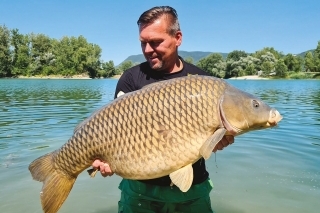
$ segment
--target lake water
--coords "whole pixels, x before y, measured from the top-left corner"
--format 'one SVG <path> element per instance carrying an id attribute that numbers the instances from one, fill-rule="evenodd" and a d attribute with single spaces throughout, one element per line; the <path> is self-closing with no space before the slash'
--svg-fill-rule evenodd
<path id="1" fill-rule="evenodd" d="M 313 213 L 319 212 L 320 206 L 320 80 L 227 80 L 233 85 L 248 92 L 256 95 L 272 106 L 278 109 L 284 118 L 276 128 L 253 132 L 237 137 L 235 143 L 214 155 L 206 163 L 215 187 L 211 193 L 212 206 L 217 213 L 296 213 L 300 212 Z M 42 213 L 39 195 L 42 183 L 33 180 L 28 169 L 29 163 L 36 158 L 58 148 L 66 142 L 72 134 L 74 127 L 88 116 L 96 109 L 112 100 L 117 80 L 112 79 L 102 80 L 62 80 L 0 79 L 0 213 L 16 212 L 37 213 Z M 64 213 L 75 212 L 98 213 L 116 212 L 120 192 L 117 187 L 121 179 L 115 175 L 106 179 L 98 175 L 92 180 L 84 171 L 78 178 L 69 196 L 59 212 Z"/>

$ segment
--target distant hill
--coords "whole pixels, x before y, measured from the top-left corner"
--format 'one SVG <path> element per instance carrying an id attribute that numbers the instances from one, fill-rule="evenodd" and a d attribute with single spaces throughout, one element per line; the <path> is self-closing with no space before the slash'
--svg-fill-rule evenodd
<path id="1" fill-rule="evenodd" d="M 299 56 L 303 58 L 305 57 L 305 56 L 308 52 L 312 52 L 312 53 L 316 50 L 313 49 L 311 50 L 310 50 L 297 54 L 297 56 Z"/>
<path id="2" fill-rule="evenodd" d="M 185 59 L 190 57 L 193 58 L 193 63 L 195 64 L 201 59 L 209 55 L 210 54 L 215 53 L 213 52 L 193 51 L 179 51 L 179 55 L 183 58 Z M 126 58 L 122 63 L 126 61 L 131 61 L 135 64 L 136 62 L 137 64 L 145 61 L 143 54 L 139 54 L 137 55 L 132 55 Z M 308 51 L 314 52 L 314 50 L 310 50 L 303 52 L 295 55 L 298 55 L 296 56 L 304 57 Z M 226 59 L 228 55 L 228 53 L 218 53 L 222 55 L 224 59 Z"/>
<path id="3" fill-rule="evenodd" d="M 179 51 L 179 55 L 183 58 L 185 59 L 189 57 L 193 58 L 193 63 L 197 63 L 200 59 L 205 57 L 214 52 L 193 51 Z M 143 54 L 140 54 L 136 55 L 132 55 L 126 58 L 122 63 L 125 61 L 131 61 L 134 63 L 140 63 L 145 61 Z M 228 53 L 220 53 L 223 57 L 225 59 L 227 57 Z"/>

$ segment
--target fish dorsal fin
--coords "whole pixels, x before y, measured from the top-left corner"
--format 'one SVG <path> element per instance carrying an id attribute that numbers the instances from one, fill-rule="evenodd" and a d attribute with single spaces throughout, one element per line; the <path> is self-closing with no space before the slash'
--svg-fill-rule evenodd
<path id="1" fill-rule="evenodd" d="M 89 121 L 97 114 L 104 109 L 101 108 L 96 110 L 91 114 L 91 115 L 77 125 L 74 129 L 74 133 L 75 133 L 80 129 Z"/>
<path id="2" fill-rule="evenodd" d="M 86 124 L 87 122 L 89 119 L 90 118 L 86 118 L 86 119 L 79 123 L 74 129 L 74 133 L 75 133 L 84 126 L 85 122 Z"/>
<path id="3" fill-rule="evenodd" d="M 208 159 L 211 155 L 214 148 L 223 137 L 227 130 L 224 128 L 220 128 L 214 132 L 214 134 L 209 137 L 205 142 L 200 149 L 200 153 L 203 157 L 204 159 Z"/>
<path id="4" fill-rule="evenodd" d="M 178 170 L 174 172 L 169 175 L 172 182 L 174 184 L 183 192 L 184 192 L 188 191 L 192 184 L 193 180 L 193 171 L 192 164 L 188 164 L 187 166 L 183 167 Z"/>

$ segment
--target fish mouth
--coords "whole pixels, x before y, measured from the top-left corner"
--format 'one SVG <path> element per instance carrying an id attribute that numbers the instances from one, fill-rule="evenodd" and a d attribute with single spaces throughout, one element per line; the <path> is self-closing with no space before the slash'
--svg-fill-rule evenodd
<path id="1" fill-rule="evenodd" d="M 266 125 L 268 127 L 272 127 L 277 125 L 283 118 L 277 110 L 272 108 L 270 111 L 269 118 L 269 119 Z"/>

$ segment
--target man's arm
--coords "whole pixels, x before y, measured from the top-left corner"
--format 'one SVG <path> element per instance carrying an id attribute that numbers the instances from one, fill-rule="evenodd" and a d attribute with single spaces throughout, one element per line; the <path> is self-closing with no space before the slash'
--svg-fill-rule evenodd
<path id="1" fill-rule="evenodd" d="M 120 96 L 126 93 L 131 92 L 136 90 L 135 85 L 133 79 L 132 73 L 129 70 L 124 72 L 118 81 L 115 91 L 114 98 L 115 99 Z"/>

